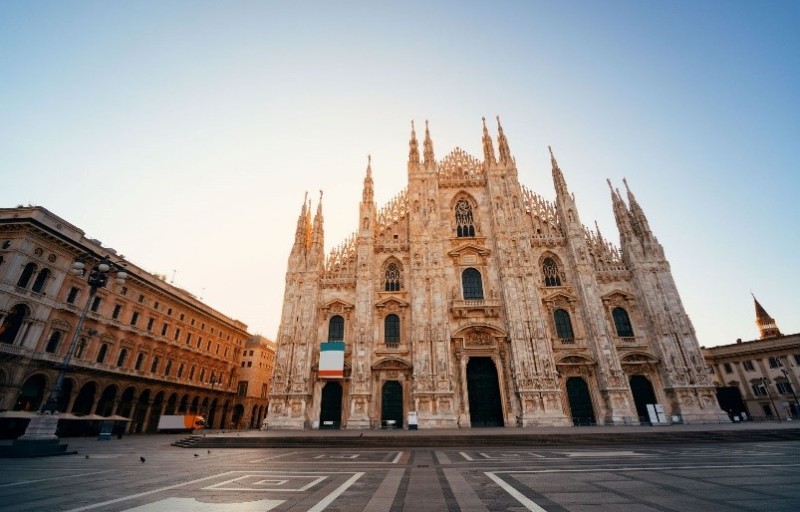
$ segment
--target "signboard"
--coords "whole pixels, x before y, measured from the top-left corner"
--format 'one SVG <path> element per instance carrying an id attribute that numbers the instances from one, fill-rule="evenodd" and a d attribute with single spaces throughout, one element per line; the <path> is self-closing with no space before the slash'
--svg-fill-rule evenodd
<path id="1" fill-rule="evenodd" d="M 647 404 L 647 408 L 648 414 L 651 424 L 664 424 L 668 423 L 662 404 Z"/>
<path id="2" fill-rule="evenodd" d="M 344 342 L 336 342 L 325 342 L 320 344 L 320 354 L 318 374 L 320 378 L 344 378 Z"/>

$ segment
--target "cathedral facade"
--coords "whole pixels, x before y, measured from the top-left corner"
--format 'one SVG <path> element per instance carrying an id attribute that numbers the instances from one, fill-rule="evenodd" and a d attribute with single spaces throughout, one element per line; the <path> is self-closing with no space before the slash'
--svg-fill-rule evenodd
<path id="1" fill-rule="evenodd" d="M 719 407 L 690 319 L 683 307 L 665 255 L 633 193 L 611 189 L 611 201 L 620 235 L 620 248 L 581 223 L 577 204 L 551 151 L 555 201 L 548 201 L 519 182 L 516 164 L 498 119 L 496 152 L 484 120 L 482 161 L 457 148 L 437 162 L 427 122 L 421 149 L 413 125 L 409 145 L 408 186 L 380 210 L 375 204 L 371 164 L 367 165 L 356 233 L 325 255 L 322 197 L 314 214 L 309 201 L 303 203 L 286 273 L 285 292 L 267 422 L 269 429 L 406 427 L 437 428 L 490 426 L 525 427 L 583 424 L 638 424 L 642 422 L 701 422 L 727 419 Z"/>

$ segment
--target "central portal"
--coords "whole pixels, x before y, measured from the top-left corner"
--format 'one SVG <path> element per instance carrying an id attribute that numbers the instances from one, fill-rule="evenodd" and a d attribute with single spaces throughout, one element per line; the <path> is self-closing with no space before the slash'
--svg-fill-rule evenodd
<path id="1" fill-rule="evenodd" d="M 487 357 L 471 357 L 467 365 L 467 388 L 469 400 L 471 427 L 500 427 L 504 425 L 503 418 L 501 397 L 497 370 L 491 358 Z"/>
<path id="2" fill-rule="evenodd" d="M 340 428 L 342 407 L 342 387 L 338 382 L 333 381 L 326 383 L 322 391 L 320 417 L 320 429 L 336 429 Z"/>

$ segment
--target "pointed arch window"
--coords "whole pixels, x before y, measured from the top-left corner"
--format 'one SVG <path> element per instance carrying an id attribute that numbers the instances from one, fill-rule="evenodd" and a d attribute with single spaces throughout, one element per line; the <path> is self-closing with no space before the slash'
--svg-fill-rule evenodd
<path id="1" fill-rule="evenodd" d="M 50 275 L 50 269 L 44 268 L 39 272 L 35 281 L 32 287 L 32 291 L 38 293 L 43 293 L 43 290 L 48 278 Z"/>
<path id="2" fill-rule="evenodd" d="M 456 233 L 457 237 L 475 237 L 475 231 L 472 208 L 471 204 L 466 199 L 459 199 L 455 206 Z"/>
<path id="3" fill-rule="evenodd" d="M 390 262 L 386 267 L 385 273 L 384 290 L 390 292 L 397 291 L 401 291 L 401 274 L 399 266 L 394 262 Z"/>
<path id="4" fill-rule="evenodd" d="M 462 273 L 462 280 L 463 296 L 465 300 L 478 300 L 484 298 L 482 285 L 481 274 L 476 268 L 467 268 Z"/>
<path id="5" fill-rule="evenodd" d="M 563 309 L 556 309 L 553 314 L 554 316 L 554 321 L 558 338 L 562 340 L 574 340 L 574 334 L 569 313 Z"/>
<path id="6" fill-rule="evenodd" d="M 344 318 L 339 315 L 335 315 L 329 320 L 328 341 L 344 341 Z"/>
<path id="7" fill-rule="evenodd" d="M 398 315 L 394 314 L 388 314 L 384 321 L 384 340 L 386 345 L 397 345 L 400 341 L 400 319 Z"/>
<path id="8" fill-rule="evenodd" d="M 561 281 L 560 272 L 557 264 L 553 259 L 548 257 L 543 261 L 542 270 L 544 277 L 544 284 L 548 287 L 556 287 L 562 285 Z"/>
<path id="9" fill-rule="evenodd" d="M 617 333 L 617 336 L 622 337 L 634 337 L 634 333 L 632 327 L 629 316 L 626 310 L 620 307 L 617 307 L 612 310 L 612 315 Z"/>
<path id="10" fill-rule="evenodd" d="M 17 286 L 23 288 L 27 288 L 28 285 L 32 276 L 36 270 L 36 266 L 32 261 L 25 266 L 21 275 L 18 281 Z"/>
<path id="11" fill-rule="evenodd" d="M 48 353 L 56 353 L 61 339 L 62 335 L 61 331 L 54 330 L 51 335 L 46 346 L 45 351 Z"/>

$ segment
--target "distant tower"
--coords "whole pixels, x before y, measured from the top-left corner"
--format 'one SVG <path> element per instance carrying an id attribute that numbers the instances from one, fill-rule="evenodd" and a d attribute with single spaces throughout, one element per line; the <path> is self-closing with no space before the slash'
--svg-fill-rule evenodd
<path id="1" fill-rule="evenodd" d="M 775 321 L 765 310 L 753 295 L 756 317 L 755 322 L 760 332 L 759 339 L 764 339 L 778 337 L 782 335 Z"/>

